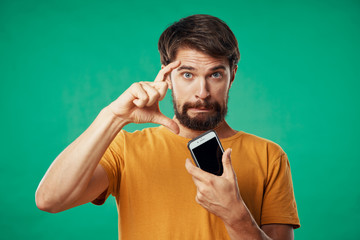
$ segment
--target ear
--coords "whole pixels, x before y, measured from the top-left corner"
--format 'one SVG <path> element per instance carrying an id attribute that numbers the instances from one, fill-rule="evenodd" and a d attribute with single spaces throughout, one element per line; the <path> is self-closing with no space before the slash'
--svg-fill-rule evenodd
<path id="1" fill-rule="evenodd" d="M 230 81 L 230 87 L 229 87 L 230 89 L 234 81 L 235 77 L 238 67 L 238 65 L 236 65 L 233 70 L 232 73 Z"/>
<path id="2" fill-rule="evenodd" d="M 170 77 L 171 71 L 170 74 L 167 75 L 165 80 L 168 84 L 168 89 L 170 89 L 171 91 L 172 87 L 171 76 Z M 161 65 L 161 69 L 163 69 L 165 66 L 166 65 Z"/>

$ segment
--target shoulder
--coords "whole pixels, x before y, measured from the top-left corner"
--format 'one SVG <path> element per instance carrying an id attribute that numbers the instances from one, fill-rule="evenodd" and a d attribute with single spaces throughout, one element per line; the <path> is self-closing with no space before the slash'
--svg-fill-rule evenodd
<path id="1" fill-rule="evenodd" d="M 280 154 L 284 152 L 282 148 L 276 143 L 271 140 L 248 133 L 244 133 L 243 135 L 244 141 L 245 142 L 252 145 L 264 148 L 271 152 L 276 152 Z"/>
<path id="2" fill-rule="evenodd" d="M 241 131 L 232 137 L 222 140 L 224 143 L 238 149 L 239 151 L 248 153 L 249 155 L 261 157 L 263 159 L 274 160 L 280 157 L 285 154 L 284 150 L 276 143 L 268 139 L 252 134 Z"/>
<path id="3" fill-rule="evenodd" d="M 282 152 L 283 152 L 282 148 L 276 143 L 271 140 L 252 134 L 241 131 L 238 132 L 238 133 L 231 137 L 230 138 L 222 139 L 222 141 L 227 142 L 237 142 L 245 147 L 249 148 L 253 148 L 268 149 L 269 151 Z"/>

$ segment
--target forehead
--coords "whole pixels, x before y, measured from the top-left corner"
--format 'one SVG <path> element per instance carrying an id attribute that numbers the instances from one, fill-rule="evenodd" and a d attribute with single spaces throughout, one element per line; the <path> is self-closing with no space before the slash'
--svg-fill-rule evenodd
<path id="1" fill-rule="evenodd" d="M 180 70 L 182 66 L 185 66 L 193 68 L 193 70 L 208 70 L 213 68 L 216 67 L 222 66 L 227 70 L 229 69 L 229 65 L 228 61 L 226 57 L 220 58 L 215 58 L 200 51 L 194 49 L 186 48 L 180 48 L 177 52 L 176 56 L 174 61 L 181 61 L 181 63 L 179 68 Z"/>

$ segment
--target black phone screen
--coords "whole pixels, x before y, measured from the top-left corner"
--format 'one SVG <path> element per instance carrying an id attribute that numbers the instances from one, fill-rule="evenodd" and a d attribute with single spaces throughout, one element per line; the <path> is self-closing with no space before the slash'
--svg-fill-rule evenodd
<path id="1" fill-rule="evenodd" d="M 223 171 L 222 160 L 222 154 L 223 154 L 219 144 L 216 138 L 214 137 L 199 146 L 195 148 L 193 148 L 193 153 L 198 163 L 200 168 L 205 171 L 212 173 L 219 176 L 222 175 Z"/>

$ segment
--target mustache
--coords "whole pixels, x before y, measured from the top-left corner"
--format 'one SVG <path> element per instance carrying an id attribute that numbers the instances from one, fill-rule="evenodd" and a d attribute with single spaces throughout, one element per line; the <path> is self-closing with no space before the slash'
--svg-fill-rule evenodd
<path id="1" fill-rule="evenodd" d="M 183 113 L 187 111 L 190 108 L 204 108 L 210 110 L 220 111 L 221 109 L 221 107 L 219 103 L 215 101 L 211 102 L 207 100 L 201 101 L 199 100 L 193 103 L 189 103 L 189 102 L 183 104 L 182 111 L 183 109 Z"/>

